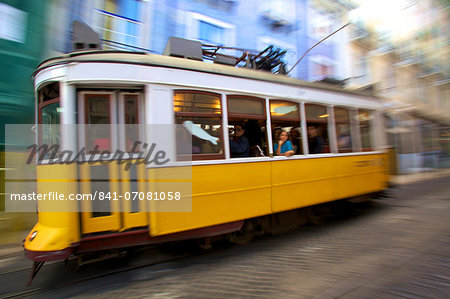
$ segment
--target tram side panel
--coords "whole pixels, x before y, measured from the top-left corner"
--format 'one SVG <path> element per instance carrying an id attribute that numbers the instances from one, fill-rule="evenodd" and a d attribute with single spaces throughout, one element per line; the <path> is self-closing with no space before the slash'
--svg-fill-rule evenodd
<path id="1" fill-rule="evenodd" d="M 274 161 L 273 164 L 272 180 L 273 184 L 272 195 L 272 202 L 273 212 L 279 212 L 318 204 L 340 199 L 376 192 L 385 189 L 388 179 L 386 169 L 386 154 L 377 154 L 371 155 L 335 157 L 306 159 L 287 161 Z"/>
<path id="2" fill-rule="evenodd" d="M 346 198 L 371 193 L 383 190 L 387 188 L 388 177 L 387 162 L 387 154 L 374 154 L 372 155 L 359 155 L 337 158 L 336 165 L 335 189 L 337 198 Z"/>
<path id="3" fill-rule="evenodd" d="M 317 158 L 280 161 L 194 166 L 192 170 L 192 212 L 150 212 L 150 232 L 152 236 L 157 236 L 211 226 L 294 209 L 384 190 L 388 182 L 386 158 L 386 154 L 375 154 L 338 157 Z"/>
<path id="4" fill-rule="evenodd" d="M 211 226 L 269 214 L 272 212 L 271 205 L 271 162 L 259 162 L 255 163 L 245 163 L 210 165 L 192 166 L 192 212 L 150 212 L 150 228 L 152 236 L 156 236 Z"/>
<path id="5" fill-rule="evenodd" d="M 334 160 L 326 158 L 316 158 L 312 159 L 307 159 L 280 161 L 272 161 L 272 205 L 274 213 L 298 208 L 326 202 L 334 199 L 333 185 L 334 173 Z"/>

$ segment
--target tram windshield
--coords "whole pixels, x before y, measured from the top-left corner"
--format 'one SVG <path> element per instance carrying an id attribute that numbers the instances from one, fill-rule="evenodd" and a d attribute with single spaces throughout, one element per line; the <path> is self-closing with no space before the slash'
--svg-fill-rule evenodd
<path id="1" fill-rule="evenodd" d="M 52 83 L 39 90 L 38 96 L 39 106 L 38 122 L 39 124 L 38 136 L 39 144 L 42 145 L 48 146 L 49 149 L 56 145 L 60 145 L 60 117 L 61 111 L 59 97 L 59 87 L 58 83 Z M 56 152 L 52 151 L 44 152 L 45 158 L 49 158 L 53 154 L 59 155 L 60 149 Z"/>

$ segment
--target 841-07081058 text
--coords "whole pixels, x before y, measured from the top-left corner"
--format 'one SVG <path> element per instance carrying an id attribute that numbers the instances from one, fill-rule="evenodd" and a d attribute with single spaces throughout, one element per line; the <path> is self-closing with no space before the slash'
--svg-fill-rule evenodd
<path id="1" fill-rule="evenodd" d="M 181 199 L 181 192 L 174 192 L 170 191 L 166 192 L 139 192 L 135 191 L 131 192 L 125 192 L 122 194 L 118 192 L 103 192 L 95 191 L 94 193 L 82 194 L 65 194 L 57 192 L 50 192 L 42 194 L 34 192 L 27 194 L 10 194 L 10 200 L 14 201 L 18 200 L 41 201 L 61 201 L 68 200 L 72 201 L 76 200 L 80 201 L 107 200 L 111 201 L 114 200 L 121 200 L 123 199 L 129 201 L 139 200 L 141 201 L 145 200 L 162 201 L 166 200 L 170 201 L 174 200 L 177 201 Z"/>

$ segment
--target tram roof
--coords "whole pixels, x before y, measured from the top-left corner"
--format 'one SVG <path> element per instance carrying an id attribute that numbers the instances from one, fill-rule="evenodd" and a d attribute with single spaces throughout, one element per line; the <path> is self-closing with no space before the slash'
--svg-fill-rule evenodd
<path id="1" fill-rule="evenodd" d="M 291 85 L 301 87 L 306 87 L 345 93 L 376 98 L 376 96 L 363 91 L 351 90 L 319 82 L 308 82 L 282 75 L 259 70 L 252 69 L 199 61 L 182 58 L 139 52 L 115 51 L 81 51 L 67 54 L 45 60 L 40 64 L 35 72 L 35 75 L 42 70 L 52 66 L 74 63 L 96 62 L 105 63 L 120 63 L 172 68 L 216 74 L 228 76 L 259 80 Z"/>

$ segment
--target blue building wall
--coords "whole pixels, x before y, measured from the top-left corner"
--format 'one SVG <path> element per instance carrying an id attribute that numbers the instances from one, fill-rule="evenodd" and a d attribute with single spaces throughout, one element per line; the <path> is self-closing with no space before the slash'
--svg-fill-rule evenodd
<path id="1" fill-rule="evenodd" d="M 226 38 L 220 43 L 227 46 L 256 50 L 263 50 L 272 39 L 279 47 L 288 46 L 293 48 L 288 52 L 290 67 L 311 47 L 320 39 L 309 36 L 309 17 L 308 13 L 312 0 L 263 1 L 223 0 L 212 1 L 208 0 L 151 0 L 139 3 L 135 0 L 116 0 L 117 14 L 121 14 L 125 17 L 142 21 L 146 27 L 140 38 L 146 42 L 141 46 L 157 53 L 162 53 L 169 37 L 174 36 L 185 38 L 199 39 L 198 32 L 193 32 L 192 27 L 193 21 L 192 16 L 220 22 L 218 24 L 232 25 L 234 38 Z M 305 80 L 312 80 L 310 58 L 316 55 L 338 61 L 335 46 L 330 42 L 320 44 L 315 48 L 301 61 L 290 75 Z M 276 24 L 277 14 L 286 9 L 282 6 L 274 7 L 278 3 L 288 3 L 294 12 L 287 11 L 289 17 L 285 23 Z M 95 26 L 93 19 L 80 19 L 90 25 Z M 86 3 L 81 0 L 77 0 L 80 6 L 86 7 Z M 71 20 L 76 19 L 73 15 L 74 9 L 72 4 L 71 8 Z M 141 12 L 140 17 L 137 13 L 137 3 Z M 101 1 L 97 1 L 98 5 L 106 5 Z M 92 9 L 102 9 L 102 7 L 95 7 L 91 5 Z"/>
<path id="2" fill-rule="evenodd" d="M 307 7 L 308 5 L 307 0 L 296 1 L 297 29 L 296 33 L 297 37 L 297 46 L 298 60 L 310 47 L 308 41 L 307 43 L 308 25 L 308 20 Z M 305 56 L 305 57 L 296 67 L 291 75 L 303 80 L 308 80 L 308 76 L 309 74 L 307 64 L 309 56 Z"/>

